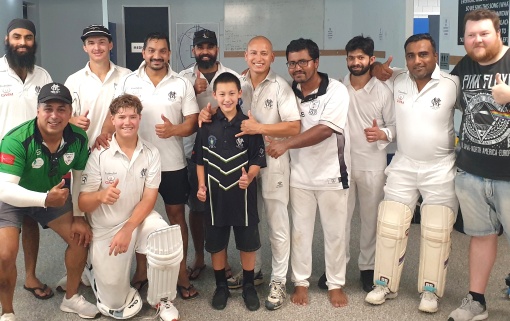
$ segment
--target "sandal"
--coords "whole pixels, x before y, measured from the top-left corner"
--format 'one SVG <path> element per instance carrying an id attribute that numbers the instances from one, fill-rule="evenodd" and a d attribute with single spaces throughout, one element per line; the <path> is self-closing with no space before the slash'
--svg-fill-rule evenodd
<path id="1" fill-rule="evenodd" d="M 26 290 L 30 292 L 38 299 L 42 300 L 46 300 L 54 296 L 54 294 L 51 288 L 49 293 L 46 293 L 46 291 L 49 287 L 45 284 L 44 283 L 42 287 L 38 287 L 30 288 L 25 285 L 22 287 Z M 37 290 L 41 291 L 44 295 L 37 294 Z"/>
<path id="2" fill-rule="evenodd" d="M 177 285 L 177 291 L 182 300 L 191 300 L 196 298 L 197 296 L 198 298 L 199 292 L 194 288 L 193 284 L 190 283 L 190 285 L 188 287 Z M 186 291 L 188 295 L 189 296 L 184 296 L 182 291 Z M 191 295 L 190 292 L 195 289 L 195 293 Z"/>
<path id="3" fill-rule="evenodd" d="M 206 265 L 204 264 L 200 267 L 189 267 L 187 268 L 188 276 L 189 280 L 194 280 L 198 279 L 202 271 L 205 269 Z"/>

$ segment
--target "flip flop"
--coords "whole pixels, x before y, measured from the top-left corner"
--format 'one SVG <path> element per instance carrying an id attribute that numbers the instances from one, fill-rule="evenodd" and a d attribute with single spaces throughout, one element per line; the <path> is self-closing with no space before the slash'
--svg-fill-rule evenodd
<path id="1" fill-rule="evenodd" d="M 46 300 L 54 296 L 54 294 L 52 290 L 50 288 L 50 293 L 44 295 L 40 295 L 35 292 L 38 290 L 42 292 L 43 293 L 47 293 L 45 292 L 49 287 L 45 284 L 44 283 L 42 287 L 38 287 L 30 288 L 25 285 L 22 287 L 26 290 L 30 292 L 38 299 L 42 300 Z"/>
<path id="2" fill-rule="evenodd" d="M 148 279 L 144 279 L 146 280 L 138 281 L 131 283 L 131 286 L 137 290 L 139 293 L 147 284 L 148 286 Z"/>
<path id="3" fill-rule="evenodd" d="M 177 285 L 177 291 L 182 300 L 191 300 L 196 298 L 199 294 L 199 292 L 197 291 L 192 295 L 191 296 L 190 291 L 193 289 L 195 289 L 192 283 L 191 285 L 190 283 L 189 287 L 185 287 L 183 286 Z M 188 292 L 188 296 L 184 296 L 182 292 L 183 290 Z"/>
<path id="4" fill-rule="evenodd" d="M 206 265 L 205 264 L 200 267 L 193 267 L 195 268 L 189 267 L 187 268 L 188 276 L 189 280 L 195 280 L 199 278 L 202 271 L 205 269 Z"/>

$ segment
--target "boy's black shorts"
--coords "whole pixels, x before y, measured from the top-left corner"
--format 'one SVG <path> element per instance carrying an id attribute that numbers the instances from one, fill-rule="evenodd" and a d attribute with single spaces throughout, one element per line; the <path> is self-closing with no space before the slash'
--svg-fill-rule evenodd
<path id="1" fill-rule="evenodd" d="M 245 252 L 253 252 L 259 249 L 261 245 L 259 233 L 258 224 L 253 226 L 232 226 L 233 227 L 237 250 Z M 230 232 L 231 226 L 223 226 L 222 227 L 206 225 L 205 230 L 205 247 L 206 251 L 213 254 L 227 248 L 230 236 Z"/>

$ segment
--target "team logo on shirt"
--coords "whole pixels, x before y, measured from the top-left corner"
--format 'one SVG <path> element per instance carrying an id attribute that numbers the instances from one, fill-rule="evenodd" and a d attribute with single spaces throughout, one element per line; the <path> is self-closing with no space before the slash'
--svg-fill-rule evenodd
<path id="1" fill-rule="evenodd" d="M 276 188 L 282 188 L 283 186 L 283 182 L 282 181 L 278 181 L 276 185 Z"/>
<path id="2" fill-rule="evenodd" d="M 36 94 L 39 94 L 41 87 L 39 86 L 35 86 L 35 90 Z"/>
<path id="3" fill-rule="evenodd" d="M 39 156 L 42 154 L 41 150 L 39 149 L 36 150 L 36 155 Z"/>
<path id="4" fill-rule="evenodd" d="M 88 178 L 88 174 L 83 174 L 81 178 L 81 184 L 84 185 L 87 183 Z"/>
<path id="5" fill-rule="evenodd" d="M 113 176 L 117 173 L 110 173 L 114 175 L 107 175 L 105 182 L 105 184 L 109 185 L 113 184 L 115 180 L 115 176 Z M 108 174 L 107 172 L 106 174 Z"/>
<path id="6" fill-rule="evenodd" d="M 73 152 L 71 153 L 65 153 L 63 156 L 64 163 L 67 165 L 70 165 L 74 159 L 75 157 L 75 153 Z"/>
<path id="7" fill-rule="evenodd" d="M 216 147 L 217 138 L 215 136 L 211 135 L 208 138 L 209 149 L 217 148 Z"/>
<path id="8" fill-rule="evenodd" d="M 140 177 L 142 178 L 146 177 L 147 172 L 147 168 L 143 168 L 140 173 L 141 176 Z"/>
<path id="9" fill-rule="evenodd" d="M 265 108 L 268 109 L 272 109 L 273 107 L 273 100 L 271 99 L 266 99 L 265 102 Z"/>
<path id="10" fill-rule="evenodd" d="M 264 147 L 260 147 L 259 150 L 259 157 L 265 157 L 265 149 Z"/>
<path id="11" fill-rule="evenodd" d="M 56 94 L 60 93 L 60 86 L 58 84 L 54 84 L 51 86 L 51 90 L 50 90 L 52 94 Z"/>
<path id="12" fill-rule="evenodd" d="M 236 139 L 236 147 L 239 149 L 244 149 L 244 139 L 241 137 L 240 137 Z"/>
<path id="13" fill-rule="evenodd" d="M 171 101 L 175 101 L 176 97 L 176 93 L 175 91 L 171 91 L 168 93 L 168 97 L 170 98 L 167 98 Z"/>
<path id="14" fill-rule="evenodd" d="M 436 110 L 440 108 L 441 100 L 440 98 L 436 97 L 432 99 L 431 102 L 432 105 L 431 106 L 432 109 Z"/>
<path id="15" fill-rule="evenodd" d="M 2 97 L 6 97 L 15 95 L 11 92 L 11 88 L 9 87 L 6 87 L 2 88 L 1 98 Z"/>
<path id="16" fill-rule="evenodd" d="M 402 104 L 404 104 L 404 95 L 402 94 L 398 94 L 397 99 L 397 101 L 395 102 Z"/>
<path id="17" fill-rule="evenodd" d="M 313 116 L 317 115 L 319 106 L 320 106 L 320 101 L 318 100 L 313 100 L 309 109 L 309 110 L 308 114 L 312 116 Z"/>
<path id="18" fill-rule="evenodd" d="M 32 168 L 36 169 L 40 168 L 44 165 L 44 161 L 43 159 L 38 157 L 38 158 L 35 159 L 32 163 Z"/>

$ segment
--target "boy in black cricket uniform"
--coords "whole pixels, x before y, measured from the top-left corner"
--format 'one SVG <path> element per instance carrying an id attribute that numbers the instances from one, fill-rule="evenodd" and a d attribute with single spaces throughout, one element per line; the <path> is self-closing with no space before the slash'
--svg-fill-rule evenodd
<path id="1" fill-rule="evenodd" d="M 264 143 L 261 135 L 247 135 L 236 138 L 235 135 L 241 132 L 241 122 L 248 118 L 241 111 L 238 101 L 242 93 L 239 79 L 233 74 L 227 72 L 218 76 L 213 86 L 213 95 L 221 109 L 213 116 L 211 123 L 204 123 L 197 133 L 192 159 L 197 165 L 198 187 L 197 198 L 206 204 L 206 232 L 205 249 L 211 253 L 217 286 L 211 303 L 215 309 L 225 309 L 229 294 L 225 272 L 226 253 L 231 227 L 233 227 L 237 246 L 240 252 L 243 269 L 243 299 L 248 309 L 252 311 L 257 310 L 260 306 L 259 298 L 253 284 L 255 259 L 255 251 L 261 246 L 258 228 L 257 197 L 256 177 L 260 169 L 266 166 Z"/>

